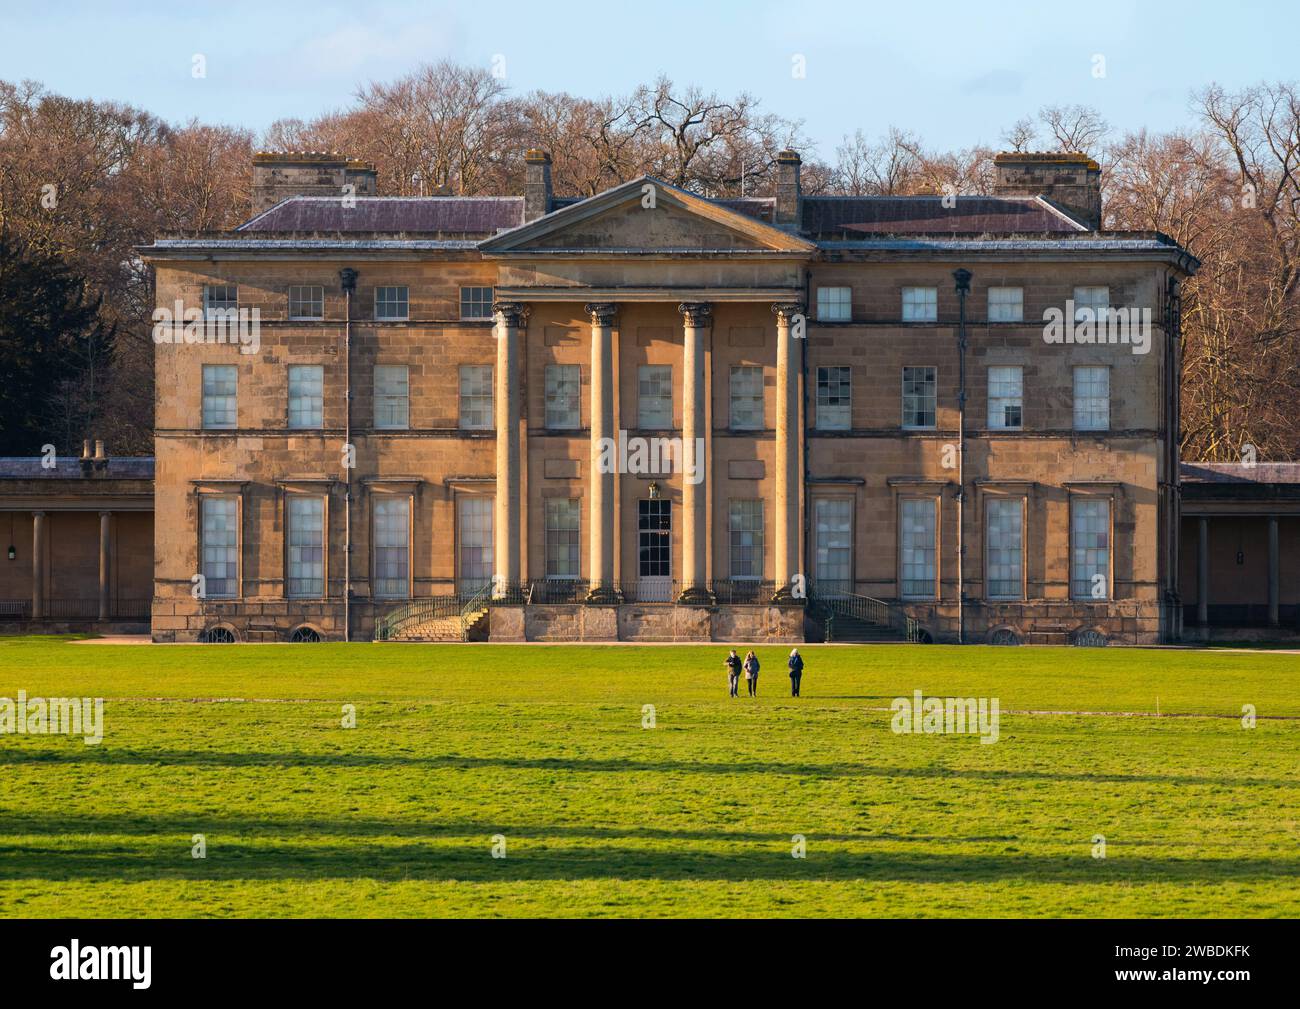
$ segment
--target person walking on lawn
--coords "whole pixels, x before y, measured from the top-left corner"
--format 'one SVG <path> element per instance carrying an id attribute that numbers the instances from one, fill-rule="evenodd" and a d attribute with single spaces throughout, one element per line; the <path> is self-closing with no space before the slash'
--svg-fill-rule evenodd
<path id="1" fill-rule="evenodd" d="M 804 661 L 798 652 L 798 648 L 791 649 L 788 663 L 791 686 L 791 697 L 799 697 L 801 680 L 804 665 Z"/>
<path id="2" fill-rule="evenodd" d="M 757 693 L 757 685 L 760 666 L 759 662 L 753 650 L 750 650 L 747 654 L 743 666 L 747 683 L 748 693 L 749 697 L 756 697 Z"/>
<path id="3" fill-rule="evenodd" d="M 728 671 L 729 696 L 734 698 L 738 696 L 738 684 L 741 671 L 742 661 L 733 647 L 725 660 Z"/>

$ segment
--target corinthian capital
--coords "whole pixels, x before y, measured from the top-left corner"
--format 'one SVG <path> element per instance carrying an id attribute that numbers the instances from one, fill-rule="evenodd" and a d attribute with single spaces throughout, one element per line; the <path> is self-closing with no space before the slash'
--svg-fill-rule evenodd
<path id="1" fill-rule="evenodd" d="M 679 310 L 683 316 L 685 325 L 694 328 L 703 328 L 711 325 L 711 318 L 712 306 L 706 302 L 684 302 L 679 305 Z"/>
<path id="2" fill-rule="evenodd" d="M 589 303 L 584 306 L 585 310 L 589 315 L 593 326 L 606 327 L 613 325 L 617 312 L 617 305 L 610 303 Z"/>
<path id="3" fill-rule="evenodd" d="M 512 328 L 522 327 L 525 323 L 527 314 L 527 306 L 520 302 L 506 301 L 494 302 L 492 308 L 494 315 L 500 323 Z"/>
<path id="4" fill-rule="evenodd" d="M 805 307 L 802 303 L 794 302 L 778 302 L 771 305 L 771 310 L 777 317 L 778 325 L 788 326 L 792 324 L 795 317 L 804 313 Z"/>

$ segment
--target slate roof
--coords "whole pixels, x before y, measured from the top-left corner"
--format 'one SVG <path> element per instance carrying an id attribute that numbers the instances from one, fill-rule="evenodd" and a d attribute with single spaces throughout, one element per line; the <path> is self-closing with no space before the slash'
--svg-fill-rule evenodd
<path id="1" fill-rule="evenodd" d="M 774 224 L 776 199 L 765 197 L 714 199 L 708 202 L 831 252 L 858 251 L 926 255 L 937 253 L 1065 253 L 1071 255 L 1115 253 L 1161 256 L 1177 253 L 1186 269 L 1193 272 L 1200 263 L 1169 237 L 1155 232 L 1093 232 L 1043 197 L 958 196 L 949 208 L 941 196 L 873 197 L 804 196 L 799 229 Z M 500 235 L 526 227 L 524 197 L 359 197 L 351 208 L 335 196 L 293 196 L 264 211 L 231 232 L 161 236 L 140 251 L 157 256 L 218 255 L 236 252 L 363 252 L 417 255 L 422 252 L 471 251 L 495 244 Z M 553 197 L 550 216 L 620 189 L 616 187 L 595 197 Z M 702 250 L 693 247 L 682 251 L 730 253 L 731 249 Z M 610 253 L 637 251 L 605 248 Z"/>
<path id="2" fill-rule="evenodd" d="M 1076 234 L 1087 229 L 1044 200 L 1030 197 L 955 197 L 955 206 L 945 207 L 942 197 L 813 197 L 802 200 L 801 232 L 818 238 L 847 239 L 895 235 Z M 523 197 L 357 197 L 354 208 L 335 197 L 299 196 L 288 198 L 235 229 L 241 234 L 350 233 L 488 237 L 523 224 L 524 202 Z M 769 224 L 774 219 L 775 199 L 748 197 L 711 200 L 718 206 Z M 578 198 L 558 198 L 552 202 L 552 212 L 583 201 Z"/>
<path id="3" fill-rule="evenodd" d="M 951 199 L 952 207 L 945 206 L 943 196 L 914 196 L 910 197 L 805 197 L 802 202 L 801 230 L 813 237 L 851 239 L 857 237 L 918 234 L 934 235 L 947 234 L 1075 234 L 1088 229 L 1044 200 L 1034 197 L 957 196 Z"/>
<path id="4" fill-rule="evenodd" d="M 523 223 L 524 197 L 355 197 L 355 206 L 348 206 L 338 197 L 297 196 L 286 199 L 235 229 L 241 233 L 348 232 L 424 234 L 488 237 Z"/>
<path id="5" fill-rule="evenodd" d="M 774 198 L 745 197 L 728 199 L 714 199 L 710 202 L 722 207 L 767 223 L 773 223 L 776 202 Z"/>
<path id="6" fill-rule="evenodd" d="M 1182 482 L 1202 484 L 1300 484 L 1300 462 L 1259 462 L 1250 467 L 1242 463 L 1215 463 L 1201 462 L 1191 463 L 1183 462 L 1180 467 Z"/>
<path id="7" fill-rule="evenodd" d="M 35 479 L 84 479 L 80 456 L 59 456 L 53 469 L 42 468 L 42 456 L 31 457 L 0 457 L 0 479 L 30 480 Z M 107 470 L 95 475 L 100 479 L 130 479 L 153 480 L 155 471 L 155 457 L 109 457 Z"/>

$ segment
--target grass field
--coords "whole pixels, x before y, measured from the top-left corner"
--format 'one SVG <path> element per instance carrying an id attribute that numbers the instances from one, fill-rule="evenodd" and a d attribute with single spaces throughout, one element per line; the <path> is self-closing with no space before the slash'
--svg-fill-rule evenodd
<path id="1" fill-rule="evenodd" d="M 160 646 L 94 645 L 47 639 L 0 639 L 0 695 L 105 697 L 105 738 L 99 747 L 57 736 L 0 735 L 0 916 L 1294 916 L 1300 912 L 1300 655 L 1163 650 L 808 646 L 803 699 L 790 699 L 782 648 L 765 648 L 759 699 L 727 698 L 721 648 L 376 645 Z M 893 734 L 889 702 L 916 689 L 938 696 L 998 697 L 1002 711 L 999 742 L 982 746 L 977 736 Z M 1252 730 L 1241 725 L 1242 705 L 1254 704 L 1260 718 Z M 193 834 L 206 836 L 206 858 L 192 858 Z M 356 728 L 342 728 L 343 705 L 356 705 Z M 806 858 L 791 857 L 794 834 L 806 837 Z M 492 858 L 493 835 L 504 835 L 507 858 Z M 644 705 L 655 705 L 656 728 L 642 728 Z M 1095 834 L 1105 835 L 1107 858 L 1093 858 Z"/>

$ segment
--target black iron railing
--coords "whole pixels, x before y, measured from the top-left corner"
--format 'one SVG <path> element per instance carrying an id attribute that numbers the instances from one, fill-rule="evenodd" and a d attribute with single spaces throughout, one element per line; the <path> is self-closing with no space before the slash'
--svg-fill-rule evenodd
<path id="1" fill-rule="evenodd" d="M 716 602 L 724 605 L 747 604 L 762 604 L 772 601 L 776 592 L 775 582 L 755 579 L 729 579 L 710 582 L 710 589 Z"/>
<path id="2" fill-rule="evenodd" d="M 921 641 L 921 632 L 919 623 L 900 608 L 879 599 L 846 591 L 842 582 L 819 582 L 809 585 L 811 597 L 818 606 L 826 612 L 827 640 L 832 640 L 836 619 L 849 620 L 885 628 L 892 628 L 902 633 L 908 642 L 917 643 Z"/>
<path id="3" fill-rule="evenodd" d="M 0 619 L 25 620 L 30 619 L 31 603 L 30 598 L 21 600 L 7 599 L 0 599 Z"/>
<path id="4" fill-rule="evenodd" d="M 672 604 L 677 602 L 682 592 L 682 583 L 666 578 L 648 578 L 619 582 L 618 589 L 624 602 L 640 604 Z"/>
<path id="5" fill-rule="evenodd" d="M 398 605 L 376 621 L 373 641 L 389 641 L 424 624 L 445 620 L 450 624 L 454 618 L 460 640 L 467 640 L 470 628 L 486 611 L 492 586 L 488 584 L 469 594 L 456 594 L 419 598 Z"/>
<path id="6" fill-rule="evenodd" d="M 99 598 L 83 599 L 56 598 L 43 601 L 41 619 L 52 621 L 98 621 L 100 613 Z M 151 613 L 152 599 L 117 599 L 110 602 L 109 619 L 114 621 L 129 620 L 148 620 Z M 32 599 L 0 599 L 0 619 L 27 621 L 32 619 Z"/>
<path id="7" fill-rule="evenodd" d="M 531 583 L 525 595 L 525 604 L 553 604 L 580 603 L 585 601 L 590 591 L 590 584 L 587 580 L 548 578 Z"/>

